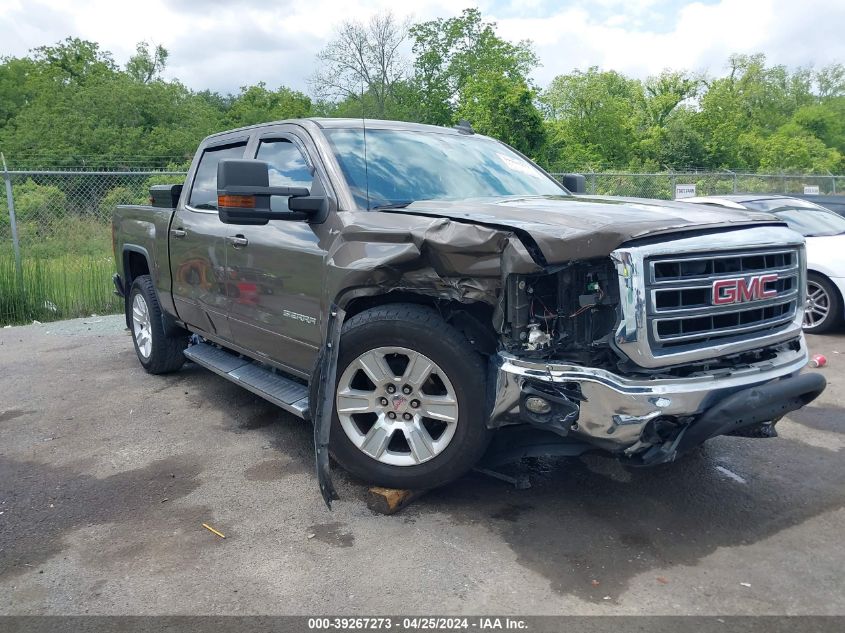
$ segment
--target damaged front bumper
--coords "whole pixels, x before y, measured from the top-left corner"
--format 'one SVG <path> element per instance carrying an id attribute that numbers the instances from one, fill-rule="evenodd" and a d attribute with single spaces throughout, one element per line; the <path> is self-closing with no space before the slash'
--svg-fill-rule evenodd
<path id="1" fill-rule="evenodd" d="M 495 392 L 489 425 L 493 428 L 514 424 L 526 424 L 553 432 L 569 441 L 618 454 L 637 464 L 654 464 L 667 462 L 711 437 L 726 434 L 747 434 L 810 402 L 824 390 L 826 380 L 818 373 L 798 374 L 807 363 L 807 351 L 802 342 L 799 348 L 787 345 L 780 348 L 774 358 L 727 371 L 701 373 L 685 377 L 626 378 L 605 370 L 555 362 L 536 362 L 501 353 L 495 359 Z M 539 407 L 537 397 L 546 403 Z"/>

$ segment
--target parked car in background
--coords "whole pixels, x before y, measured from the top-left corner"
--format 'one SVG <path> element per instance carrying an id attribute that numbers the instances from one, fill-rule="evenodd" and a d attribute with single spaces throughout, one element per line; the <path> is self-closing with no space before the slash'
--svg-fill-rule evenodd
<path id="1" fill-rule="evenodd" d="M 845 216 L 845 195 L 815 195 L 805 194 L 803 195 L 795 195 L 792 197 L 812 202 L 836 213 L 842 216 Z"/>
<path id="2" fill-rule="evenodd" d="M 845 218 L 813 202 L 795 197 L 754 194 L 743 195 L 707 196 L 684 199 L 685 202 L 743 210 L 765 211 L 773 214 L 786 222 L 789 227 L 805 236 L 808 269 L 807 284 L 808 301 L 804 315 L 804 330 L 809 333 L 823 333 L 840 326 L 843 320 L 843 296 L 845 292 Z"/>

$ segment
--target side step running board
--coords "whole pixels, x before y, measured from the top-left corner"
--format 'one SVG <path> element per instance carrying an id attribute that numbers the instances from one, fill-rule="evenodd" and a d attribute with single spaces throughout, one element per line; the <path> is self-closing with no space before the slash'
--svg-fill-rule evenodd
<path id="1" fill-rule="evenodd" d="M 184 352 L 187 359 L 210 370 L 303 419 L 309 419 L 308 387 L 279 373 L 275 373 L 259 363 L 207 343 L 198 343 L 187 348 Z"/>

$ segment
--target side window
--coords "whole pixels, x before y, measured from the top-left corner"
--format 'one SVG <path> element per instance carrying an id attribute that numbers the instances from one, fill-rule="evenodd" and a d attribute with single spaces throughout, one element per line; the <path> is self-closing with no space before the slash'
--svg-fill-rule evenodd
<path id="1" fill-rule="evenodd" d="M 227 158 L 243 158 L 246 145 L 243 143 L 239 144 L 212 148 L 204 151 L 199 163 L 188 203 L 195 208 L 213 210 L 217 210 L 217 168 L 219 160 Z"/>
<path id="2" fill-rule="evenodd" d="M 290 141 L 281 139 L 261 141 L 256 158 L 270 163 L 269 180 L 270 186 L 280 186 L 303 187 L 310 190 L 313 182 L 311 171 L 299 148 Z M 274 195 L 271 199 L 271 210 L 276 211 L 288 211 L 287 198 Z"/>

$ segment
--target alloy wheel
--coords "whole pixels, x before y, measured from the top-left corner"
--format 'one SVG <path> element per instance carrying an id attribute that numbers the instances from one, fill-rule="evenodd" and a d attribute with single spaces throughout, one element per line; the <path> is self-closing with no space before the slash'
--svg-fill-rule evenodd
<path id="1" fill-rule="evenodd" d="M 807 285 L 807 302 L 805 307 L 803 324 L 805 328 L 810 328 L 820 326 L 828 317 L 831 306 L 831 298 L 823 287 L 819 284 L 809 279 Z"/>
<path id="2" fill-rule="evenodd" d="M 142 294 L 136 294 L 133 300 L 132 313 L 133 333 L 140 353 L 144 359 L 149 359 L 152 348 L 152 336 L 150 328 L 150 315 L 148 305 Z"/>
<path id="3" fill-rule="evenodd" d="M 357 448 L 380 463 L 396 466 L 415 466 L 429 461 L 444 451 L 453 439 L 459 417 L 459 407 L 454 387 L 445 372 L 432 360 L 420 352 L 402 347 L 379 347 L 363 353 L 350 362 L 339 379 L 336 397 L 336 409 L 341 426 L 348 437 Z"/>

